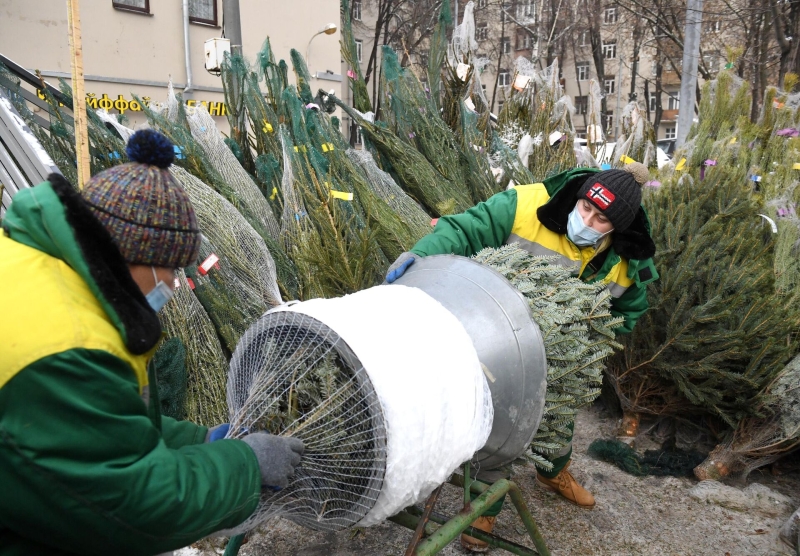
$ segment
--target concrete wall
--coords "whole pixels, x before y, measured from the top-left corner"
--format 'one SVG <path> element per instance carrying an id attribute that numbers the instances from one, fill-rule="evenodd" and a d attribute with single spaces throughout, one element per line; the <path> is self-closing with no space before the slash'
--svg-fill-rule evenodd
<path id="1" fill-rule="evenodd" d="M 111 0 L 81 0 L 82 37 L 87 96 L 99 99 L 98 104 L 106 106 L 122 97 L 109 112 L 116 113 L 121 107 L 134 125 L 144 122 L 143 113 L 124 108 L 134 94 L 157 101 L 165 100 L 169 78 L 180 91 L 186 84 L 182 0 L 150 0 L 150 15 L 114 9 Z M 70 70 L 66 1 L 62 0 L 0 0 L 0 53 L 31 70 L 41 70 L 48 81 L 57 86 L 58 77 L 69 78 Z M 292 47 L 305 54 L 309 39 L 328 23 L 340 24 L 338 2 L 327 0 L 240 0 L 243 46 L 245 57 L 253 61 L 266 36 L 270 37 L 276 57 L 289 60 L 289 52 Z M 222 35 L 222 0 L 217 0 L 218 27 L 190 23 L 190 37 L 194 93 L 188 96 L 199 102 L 221 103 L 223 98 L 220 78 L 204 70 L 204 40 Z M 309 65 L 312 72 L 331 70 L 340 80 L 339 30 L 333 35 L 318 35 L 311 44 Z M 313 79 L 312 90 L 323 88 L 341 93 L 341 81 Z M 224 132 L 228 128 L 225 116 L 216 116 L 217 123 Z"/>

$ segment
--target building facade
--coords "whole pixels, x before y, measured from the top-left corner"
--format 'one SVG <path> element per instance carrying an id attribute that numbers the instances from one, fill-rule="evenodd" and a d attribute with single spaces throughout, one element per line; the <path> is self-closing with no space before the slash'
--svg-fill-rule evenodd
<path id="1" fill-rule="evenodd" d="M 205 104 L 223 131 L 228 129 L 221 79 L 205 70 L 204 44 L 207 39 L 224 36 L 222 0 L 188 0 L 187 26 L 182 0 L 81 0 L 80 4 L 86 96 L 89 107 L 106 109 L 113 114 L 124 114 L 134 127 L 146 120 L 134 95 L 145 101 L 165 101 L 169 80 L 188 104 Z M 289 61 L 289 51 L 293 48 L 308 56 L 307 62 L 313 77 L 312 89 L 322 88 L 340 94 L 342 84 L 338 29 L 331 34 L 318 33 L 329 24 L 339 25 L 339 4 L 330 0 L 239 0 L 244 57 L 253 61 L 267 36 L 277 58 Z M 70 83 L 71 73 L 66 4 L 63 0 L 0 0 L 0 53 L 31 71 L 39 71 L 46 80 L 57 87 L 59 77 Z"/>

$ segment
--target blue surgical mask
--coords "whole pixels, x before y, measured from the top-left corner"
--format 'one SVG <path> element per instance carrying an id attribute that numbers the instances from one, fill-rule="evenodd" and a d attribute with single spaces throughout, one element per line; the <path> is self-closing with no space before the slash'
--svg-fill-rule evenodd
<path id="1" fill-rule="evenodd" d="M 148 303 L 155 312 L 159 312 L 168 302 L 174 294 L 173 290 L 165 283 L 162 280 L 158 280 L 154 267 L 151 267 L 156 284 L 155 288 L 146 295 L 146 299 Z"/>
<path id="2" fill-rule="evenodd" d="M 567 234 L 570 240 L 576 245 L 580 247 L 585 247 L 597 244 L 597 242 L 613 230 L 605 233 L 601 233 L 585 224 L 577 206 L 577 205 L 570 214 L 568 219 L 567 228 Z"/>

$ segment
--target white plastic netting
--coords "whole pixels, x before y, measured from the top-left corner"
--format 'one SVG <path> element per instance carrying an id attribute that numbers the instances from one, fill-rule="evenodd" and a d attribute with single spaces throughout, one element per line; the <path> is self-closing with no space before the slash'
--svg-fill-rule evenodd
<path id="1" fill-rule="evenodd" d="M 264 494 L 255 513 L 235 530 L 246 531 L 272 516 L 279 515 L 312 529 L 332 531 L 355 525 L 376 525 L 407 506 L 425 498 L 459 466 L 484 445 L 492 428 L 492 399 L 471 339 L 454 316 L 421 290 L 399 286 L 379 286 L 340 298 L 317 299 L 275 309 L 263 317 L 245 334 L 232 359 L 228 385 L 232 437 L 259 430 L 302 439 L 307 448 L 288 489 Z"/>
<path id="2" fill-rule="evenodd" d="M 378 167 L 371 153 L 367 150 L 347 149 L 347 155 L 365 174 L 369 188 L 397 214 L 415 235 L 423 236 L 430 232 L 430 217 L 419 204 L 406 193 L 394 180 L 390 175 Z"/>
<path id="3" fill-rule="evenodd" d="M 280 227 L 267 200 L 251 177 L 243 168 L 231 150 L 225 142 L 214 121 L 203 105 L 187 110 L 187 117 L 191 130 L 192 135 L 204 150 L 208 160 L 226 182 L 230 186 L 236 191 L 242 203 L 247 205 L 251 214 L 258 218 L 263 227 L 276 242 L 280 239 Z"/>
<path id="4" fill-rule="evenodd" d="M 187 192 L 197 215 L 200 230 L 211 241 L 220 257 L 224 257 L 230 264 L 232 272 L 238 279 L 237 284 L 230 287 L 255 289 L 263 301 L 269 307 L 278 306 L 282 301 L 276 278 L 275 264 L 263 239 L 236 209 L 235 207 L 209 186 L 182 168 L 173 165 L 169 169 Z"/>
<path id="5" fill-rule="evenodd" d="M 281 232 L 283 240 L 289 247 L 298 229 L 302 230 L 306 228 L 308 223 L 307 214 L 301 194 L 295 182 L 292 150 L 293 146 L 289 132 L 285 126 L 281 123 L 279 132 L 283 161 L 283 172 L 281 184 L 284 205 L 281 220 Z"/>
<path id="6" fill-rule="evenodd" d="M 475 3 L 471 1 L 466 4 L 461 24 L 457 25 L 453 32 L 447 55 L 449 65 L 455 68 L 466 60 L 471 59 L 478 49 L 478 44 L 475 37 L 475 24 L 474 13 Z"/>
<path id="7" fill-rule="evenodd" d="M 201 304 L 192 292 L 184 273 L 181 269 L 178 273 L 178 284 L 173 297 L 159 313 L 159 318 L 167 338 L 176 337 L 180 339 L 186 350 L 187 392 L 186 418 L 190 421 L 201 425 L 214 426 L 227 420 L 228 412 L 225 400 L 225 388 L 228 367 L 226 359 L 212 322 Z"/>

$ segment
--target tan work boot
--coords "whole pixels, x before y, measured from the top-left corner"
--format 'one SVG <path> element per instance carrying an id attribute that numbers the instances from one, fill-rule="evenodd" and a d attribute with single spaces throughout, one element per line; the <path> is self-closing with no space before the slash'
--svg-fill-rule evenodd
<path id="1" fill-rule="evenodd" d="M 488 543 L 462 533 L 460 540 L 462 547 L 469 551 L 480 553 L 487 552 L 490 548 Z M 484 532 L 491 533 L 492 530 L 496 521 L 496 516 L 479 516 L 471 525 L 473 528 L 478 529 Z"/>
<path id="2" fill-rule="evenodd" d="M 595 500 L 592 494 L 578 484 L 567 468 L 571 462 L 568 462 L 564 469 L 554 478 L 547 478 L 537 473 L 537 482 L 543 486 L 555 492 L 571 502 L 583 508 L 589 509 L 595 507 Z"/>

